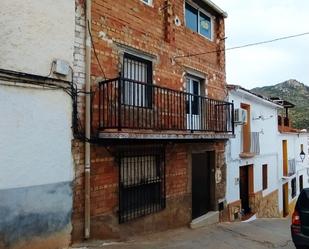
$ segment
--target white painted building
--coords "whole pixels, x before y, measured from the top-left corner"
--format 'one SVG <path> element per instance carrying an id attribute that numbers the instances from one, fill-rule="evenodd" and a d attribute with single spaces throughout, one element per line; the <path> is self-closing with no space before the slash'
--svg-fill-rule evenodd
<path id="1" fill-rule="evenodd" d="M 67 246 L 70 241 L 72 205 L 72 183 L 74 172 L 72 153 L 72 99 L 63 88 L 70 90 L 73 67 L 75 80 L 83 67 L 82 63 L 76 64 L 76 50 L 78 38 L 75 32 L 77 19 L 74 0 L 53 1 L 49 0 L 33 1 L 5 0 L 1 2 L 0 15 L 0 117 L 0 248 L 58 248 Z"/>
<path id="2" fill-rule="evenodd" d="M 229 86 L 229 101 L 234 101 L 235 113 L 235 138 L 229 140 L 226 147 L 227 173 L 227 189 L 226 200 L 228 205 L 229 215 L 229 221 L 240 218 L 239 214 L 250 213 L 255 213 L 261 217 L 280 217 L 283 211 L 282 184 L 286 181 L 291 181 L 291 178 L 283 176 L 283 169 L 282 140 L 288 140 L 290 164 L 296 163 L 296 172 L 299 168 L 303 177 L 303 187 L 308 186 L 308 175 L 303 173 L 308 165 L 308 155 L 302 164 L 299 162 L 300 144 L 304 144 L 304 151 L 308 152 L 307 145 L 303 140 L 307 138 L 307 134 L 292 133 L 286 134 L 280 133 L 278 127 L 278 110 L 283 109 L 282 105 L 277 104 L 270 100 L 257 95 L 245 89 L 238 86 Z M 293 198 L 289 198 L 290 204 Z M 299 194 L 299 187 L 296 193 Z"/>

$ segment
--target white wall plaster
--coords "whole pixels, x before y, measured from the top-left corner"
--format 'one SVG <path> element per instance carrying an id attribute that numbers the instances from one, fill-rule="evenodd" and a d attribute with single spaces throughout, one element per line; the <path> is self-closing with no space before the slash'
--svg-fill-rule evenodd
<path id="1" fill-rule="evenodd" d="M 49 0 L 42 0 L 38 1 L 32 0 L 2 0 L 0 11 L 0 51 L 1 57 L 0 64 L 0 68 L 36 74 L 45 76 L 49 74 L 52 61 L 56 58 L 62 59 L 69 62 L 72 67 L 73 55 L 74 29 L 75 21 L 75 2 L 71 0 L 63 0 L 59 1 Z"/>
<path id="2" fill-rule="evenodd" d="M 73 165 L 71 153 L 71 141 L 72 137 L 71 126 L 71 100 L 69 96 L 61 90 L 53 90 L 26 88 L 8 86 L 0 85 L 0 172 L 0 189 L 4 189 L 30 186 L 60 182 L 72 181 L 73 177 Z"/>

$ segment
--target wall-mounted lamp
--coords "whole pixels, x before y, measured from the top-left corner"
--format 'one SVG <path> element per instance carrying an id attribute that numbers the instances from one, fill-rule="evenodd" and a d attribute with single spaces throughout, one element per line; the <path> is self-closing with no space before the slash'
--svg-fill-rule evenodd
<path id="1" fill-rule="evenodd" d="M 300 158 L 303 163 L 304 160 L 306 155 L 304 151 L 303 150 L 303 144 L 301 144 L 301 147 Z"/>

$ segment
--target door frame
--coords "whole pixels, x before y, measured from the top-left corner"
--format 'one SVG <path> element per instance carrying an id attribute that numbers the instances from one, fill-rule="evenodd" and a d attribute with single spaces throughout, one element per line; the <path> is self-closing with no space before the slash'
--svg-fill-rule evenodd
<path id="1" fill-rule="evenodd" d="M 215 175 L 216 163 L 216 151 L 214 150 L 207 150 L 199 149 L 194 147 L 194 151 L 192 148 L 189 154 L 188 163 L 189 161 L 189 178 L 188 191 L 191 192 L 191 219 L 192 217 L 192 213 L 193 203 L 192 199 L 193 197 L 192 188 L 193 178 L 192 171 L 193 167 L 192 158 L 193 154 L 195 154 L 208 153 L 213 155 L 210 161 L 209 174 L 210 182 L 209 187 L 210 185 L 209 194 L 210 194 L 209 199 L 210 202 L 209 207 L 210 211 L 216 211 L 218 207 L 216 206 L 218 206 L 215 201 L 216 189 Z"/>
<path id="2" fill-rule="evenodd" d="M 241 184 L 240 182 L 241 180 L 240 173 L 241 175 L 240 171 L 244 169 L 248 170 L 247 171 L 247 189 L 248 197 L 247 195 L 248 207 L 250 211 L 251 209 L 250 201 L 250 197 L 253 193 L 254 195 L 254 164 L 251 164 L 247 165 L 243 165 L 239 167 L 239 198 L 241 202 L 241 195 L 240 188 Z"/>
<path id="3" fill-rule="evenodd" d="M 201 107 L 199 101 L 198 102 L 198 114 L 192 114 L 192 97 L 190 94 L 188 97 L 188 111 L 186 120 L 188 129 L 191 130 L 199 129 L 200 127 L 201 111 Z M 198 82 L 198 91 L 197 95 L 199 96 L 201 95 L 201 91 L 202 79 L 190 75 L 186 75 L 186 93 L 193 94 L 193 81 Z"/>

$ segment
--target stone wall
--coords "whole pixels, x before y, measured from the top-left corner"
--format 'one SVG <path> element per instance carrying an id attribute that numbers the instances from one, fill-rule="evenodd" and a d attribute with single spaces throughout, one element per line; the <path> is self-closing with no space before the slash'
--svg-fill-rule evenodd
<path id="1" fill-rule="evenodd" d="M 257 214 L 257 217 L 264 218 L 276 218 L 280 217 L 280 215 L 278 203 L 278 190 L 276 190 L 265 196 L 262 195 L 262 191 L 257 192 L 250 196 L 249 202 L 252 210 L 252 212 Z"/>

